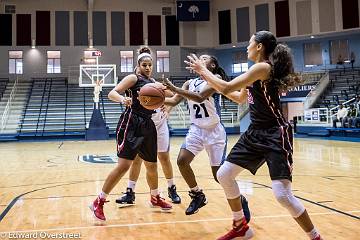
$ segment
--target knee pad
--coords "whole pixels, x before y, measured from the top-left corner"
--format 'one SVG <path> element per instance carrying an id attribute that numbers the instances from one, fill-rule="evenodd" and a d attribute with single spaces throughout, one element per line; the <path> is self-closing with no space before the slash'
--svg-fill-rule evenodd
<path id="1" fill-rule="evenodd" d="M 227 199 L 234 199 L 240 197 L 240 191 L 236 181 L 235 182 L 235 177 L 244 169 L 234 164 L 228 162 L 224 162 L 224 163 L 219 169 L 217 172 L 217 178 L 220 184 L 223 188 Z"/>
<path id="2" fill-rule="evenodd" d="M 288 180 L 273 180 L 272 183 L 272 187 L 275 197 L 280 204 L 288 210 L 293 218 L 298 218 L 305 210 L 304 206 L 302 204 L 293 194 L 291 190 L 291 182 Z"/>

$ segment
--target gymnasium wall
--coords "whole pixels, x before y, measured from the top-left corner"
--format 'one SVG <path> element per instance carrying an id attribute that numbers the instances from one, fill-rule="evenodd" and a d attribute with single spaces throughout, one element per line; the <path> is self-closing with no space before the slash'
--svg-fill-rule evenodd
<path id="1" fill-rule="evenodd" d="M 176 13 L 176 4 L 174 0 L 147 0 L 125 1 L 97 0 L 64 0 L 60 1 L 42 0 L 33 1 L 13 0 L 2 0 L 0 4 L 0 14 L 4 14 L 4 6 L 8 4 L 16 5 L 16 14 L 12 14 L 10 21 L 8 16 L 1 15 L 12 25 L 0 23 L 4 33 L 11 33 L 11 39 L 0 36 L 0 75 L 6 75 L 8 71 L 8 50 L 14 50 L 19 49 L 24 51 L 24 78 L 46 75 L 46 50 L 62 50 L 61 62 L 64 76 L 79 65 L 84 51 L 92 38 L 95 47 L 103 51 L 103 55 L 100 59 L 100 63 L 114 63 L 119 65 L 119 50 L 135 50 L 147 40 L 155 45 L 151 46 L 153 50 L 170 50 L 170 71 L 172 75 L 186 74 L 183 62 L 185 54 L 189 49 L 213 49 L 226 66 L 227 73 L 231 74 L 232 52 L 245 47 L 250 36 L 257 30 L 268 29 L 280 36 L 279 40 L 288 42 L 293 47 L 294 55 L 299 56 L 295 64 L 299 70 L 303 69 L 303 42 L 312 41 L 323 41 L 322 45 L 324 53 L 328 47 L 325 39 L 344 34 L 351 42 L 351 47 L 355 52 L 356 56 L 360 57 L 358 37 L 352 40 L 352 33 L 360 33 L 359 24 L 359 0 L 244 0 L 240 1 L 226 0 L 210 0 L 210 21 L 202 22 L 174 22 L 174 17 Z M 163 15 L 162 10 L 163 6 L 171 9 L 170 17 Z M 32 39 L 36 40 L 37 49 L 30 49 Z M 315 35 L 316 39 L 310 39 L 310 35 Z M 178 24 L 178 34 L 175 28 Z M 32 22 L 27 22 L 29 17 Z M 46 18 L 51 21 L 46 23 Z M 33 61 L 38 58 L 39 62 Z"/>

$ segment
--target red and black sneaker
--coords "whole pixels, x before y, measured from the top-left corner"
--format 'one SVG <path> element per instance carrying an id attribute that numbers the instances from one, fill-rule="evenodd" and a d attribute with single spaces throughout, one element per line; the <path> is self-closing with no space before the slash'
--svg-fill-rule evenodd
<path id="1" fill-rule="evenodd" d="M 172 209 L 172 205 L 166 202 L 165 199 L 160 197 L 160 195 L 156 195 L 156 196 L 151 195 L 151 198 L 149 203 L 151 207 L 156 208 L 161 208 L 161 210 L 167 211 Z"/>
<path id="2" fill-rule="evenodd" d="M 318 236 L 312 239 L 313 240 L 323 240 L 323 237 L 322 239 L 320 235 L 318 235 Z"/>
<path id="3" fill-rule="evenodd" d="M 233 227 L 229 232 L 222 236 L 217 239 L 218 240 L 229 240 L 237 238 L 243 240 L 251 239 L 253 236 L 254 235 L 252 229 L 248 226 L 245 218 L 239 221 L 241 221 L 240 225 L 239 222 L 233 221 Z"/>
<path id="4" fill-rule="evenodd" d="M 93 216 L 98 220 L 102 221 L 106 221 L 106 218 L 103 211 L 103 206 L 106 201 L 107 200 L 99 197 L 97 197 L 97 198 L 89 207 L 92 211 L 93 212 Z"/>

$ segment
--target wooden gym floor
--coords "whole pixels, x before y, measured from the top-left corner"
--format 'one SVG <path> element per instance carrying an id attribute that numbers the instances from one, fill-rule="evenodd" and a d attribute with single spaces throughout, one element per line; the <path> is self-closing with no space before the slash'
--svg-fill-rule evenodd
<path id="1" fill-rule="evenodd" d="M 87 205 L 94 199 L 101 189 L 104 180 L 114 164 L 97 164 L 78 162 L 78 156 L 89 154 L 114 154 L 115 140 L 90 142 L 78 141 L 69 141 L 4 143 L 0 143 L 0 238 L 5 239 L 15 238 L 20 239 L 50 238 L 51 233 L 53 238 L 81 239 L 155 239 L 159 240 L 166 239 L 215 239 L 226 232 L 231 227 L 231 212 L 226 202 L 222 188 L 212 178 L 208 161 L 205 151 L 196 157 L 192 165 L 197 176 L 199 185 L 207 196 L 209 203 L 193 216 L 186 216 L 184 212 L 189 203 L 188 189 L 176 165 L 176 158 L 183 138 L 171 138 L 171 155 L 178 191 L 183 203 L 174 206 L 172 213 L 165 213 L 149 208 L 146 203 L 149 197 L 143 166 L 136 190 L 136 205 L 120 208 L 114 201 L 126 189 L 128 174 L 119 183 L 109 197 L 110 202 L 105 204 L 105 212 L 108 220 L 104 226 L 96 225 Z M 360 239 L 360 143 L 318 140 L 295 139 L 294 180 L 293 187 L 295 195 L 301 199 L 315 224 L 326 240 L 338 239 L 350 240 Z M 252 214 L 251 225 L 256 233 L 253 239 L 270 240 L 306 240 L 307 236 L 289 215 L 275 200 L 270 189 L 271 183 L 265 164 L 254 177 L 247 171 L 237 177 L 242 191 L 248 198 Z M 159 187 L 167 196 L 167 185 L 159 165 Z M 229 136 L 229 149 L 237 140 L 238 136 Z"/>

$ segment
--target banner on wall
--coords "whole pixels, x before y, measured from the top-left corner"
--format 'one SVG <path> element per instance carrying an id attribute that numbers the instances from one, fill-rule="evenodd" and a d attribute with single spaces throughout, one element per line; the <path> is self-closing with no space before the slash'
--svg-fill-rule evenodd
<path id="1" fill-rule="evenodd" d="M 281 98 L 299 98 L 306 97 L 314 88 L 315 90 L 316 85 L 312 84 L 308 84 L 304 85 L 298 86 L 286 92 L 281 94 Z"/>
<path id="2" fill-rule="evenodd" d="M 178 22 L 179 21 L 209 21 L 210 8 L 209 7 L 209 1 L 176 1 L 177 7 L 176 13 Z"/>

